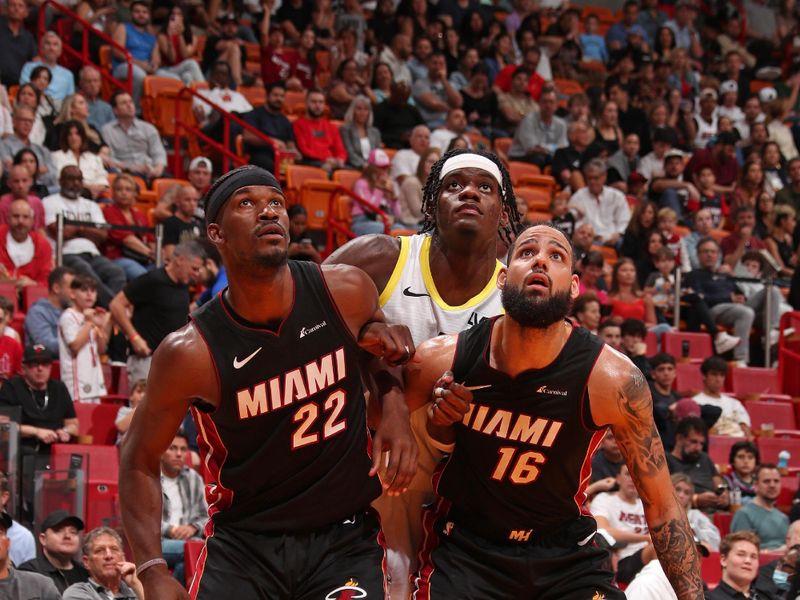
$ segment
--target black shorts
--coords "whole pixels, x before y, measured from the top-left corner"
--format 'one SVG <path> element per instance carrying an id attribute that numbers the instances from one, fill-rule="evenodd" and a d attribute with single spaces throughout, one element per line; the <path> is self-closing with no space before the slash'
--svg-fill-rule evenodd
<path id="1" fill-rule="evenodd" d="M 618 561 L 616 580 L 620 583 L 629 584 L 638 573 L 645 566 L 642 559 L 643 549 L 640 549 L 636 552 Z"/>
<path id="2" fill-rule="evenodd" d="M 420 556 L 420 570 L 415 581 L 414 600 L 588 600 L 596 599 L 624 600 L 625 594 L 612 583 L 613 575 L 607 568 L 609 560 L 608 550 L 595 546 L 593 538 L 583 545 L 573 542 L 551 540 L 540 544 L 532 538 L 526 543 L 500 542 L 488 539 L 443 517 L 426 514 L 424 523 L 425 536 Z"/>
<path id="3" fill-rule="evenodd" d="M 343 598 L 385 599 L 385 551 L 379 521 L 375 513 L 369 510 L 323 529 L 295 534 L 269 534 L 253 533 L 226 526 L 215 526 L 213 534 L 208 538 L 198 562 L 196 574 L 190 588 L 191 598 L 199 600 L 332 600 Z"/>

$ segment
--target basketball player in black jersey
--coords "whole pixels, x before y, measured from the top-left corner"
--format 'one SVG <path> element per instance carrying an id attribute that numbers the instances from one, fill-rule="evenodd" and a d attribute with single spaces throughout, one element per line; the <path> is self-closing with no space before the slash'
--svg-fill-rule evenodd
<path id="1" fill-rule="evenodd" d="M 191 323 L 167 337 L 155 353 L 148 383 L 148 396 L 137 409 L 122 452 L 120 487 L 123 520 L 148 600 L 188 598 L 186 591 L 171 577 L 160 555 L 161 499 L 159 460 L 190 405 L 196 422 L 201 455 L 213 478 L 207 489 L 210 517 L 206 542 L 189 595 L 204 600 L 384 598 L 383 553 L 379 523 L 368 507 L 382 489 L 376 474 L 382 447 L 392 450 L 384 486 L 395 494 L 407 486 L 416 466 L 416 450 L 399 381 L 388 378 L 381 383 L 398 391 L 386 394 L 373 460 L 369 458 L 364 398 L 357 358 L 361 348 L 399 363 L 414 352 L 408 329 L 382 324 L 375 284 L 359 269 L 287 261 L 289 223 L 285 198 L 275 177 L 260 168 L 247 166 L 222 176 L 207 192 L 207 236 L 218 247 L 228 274 L 229 288 L 193 314 Z"/>
<path id="2" fill-rule="evenodd" d="M 434 443 L 451 453 L 433 479 L 440 500 L 425 516 L 426 533 L 414 599 L 568 600 L 623 599 L 625 594 L 613 586 L 610 573 L 601 569 L 605 552 L 592 543 L 597 524 L 582 508 L 591 468 L 591 458 L 608 426 L 612 429 L 641 496 L 653 543 L 666 573 L 680 600 L 702 599 L 703 591 L 691 529 L 674 495 L 661 442 L 653 422 L 650 392 L 643 375 L 630 361 L 581 328 L 573 328 L 566 320 L 572 300 L 578 295 L 578 278 L 573 274 L 573 252 L 568 239 L 557 229 L 544 223 L 523 231 L 509 250 L 509 267 L 498 277 L 506 315 L 487 320 L 457 336 L 442 336 L 421 344 L 413 361 L 406 368 L 406 395 L 411 409 L 431 400 L 427 429 Z"/>

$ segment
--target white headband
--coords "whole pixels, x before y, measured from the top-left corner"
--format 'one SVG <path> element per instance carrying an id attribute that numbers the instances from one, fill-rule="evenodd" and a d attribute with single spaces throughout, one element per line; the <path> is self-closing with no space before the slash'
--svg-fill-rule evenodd
<path id="1" fill-rule="evenodd" d="M 500 171 L 497 165 L 489 159 L 481 155 L 472 153 L 463 153 L 449 158 L 442 167 L 439 179 L 443 180 L 445 176 L 454 171 L 465 168 L 476 168 L 486 171 L 496 179 L 500 187 L 501 195 L 503 195 L 503 179 Z"/>

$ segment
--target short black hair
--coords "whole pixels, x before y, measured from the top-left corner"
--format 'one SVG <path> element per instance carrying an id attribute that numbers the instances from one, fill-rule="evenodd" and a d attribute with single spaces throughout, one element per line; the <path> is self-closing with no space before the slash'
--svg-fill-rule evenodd
<path id="1" fill-rule="evenodd" d="M 116 108 L 118 98 L 122 95 L 130 95 L 130 92 L 124 89 L 116 89 L 112 94 L 110 100 L 110 104 L 112 108 Z M 143 2 L 139 2 L 140 4 L 144 4 Z"/>
<path id="2" fill-rule="evenodd" d="M 60 266 L 53 269 L 48 276 L 47 282 L 48 286 L 48 290 L 52 291 L 55 285 L 61 283 L 66 275 L 73 275 L 76 273 L 69 267 L 64 266 Z"/>
<path id="3" fill-rule="evenodd" d="M 604 257 L 602 253 L 596 250 L 591 250 L 585 254 L 581 261 L 583 267 L 592 266 L 599 268 L 603 268 L 605 261 Z"/>
<path id="4" fill-rule="evenodd" d="M 548 227 L 561 233 L 566 239 L 568 243 L 568 247 L 572 255 L 572 270 L 574 270 L 576 260 L 574 246 L 572 240 L 560 229 L 550 221 L 539 221 L 524 226 L 518 231 L 514 239 L 509 246 L 506 258 L 506 265 L 510 264 L 513 253 L 515 249 L 516 243 L 520 236 L 523 232 L 534 227 L 541 226 Z"/>
<path id="5" fill-rule="evenodd" d="M 744 450 L 751 454 L 755 457 L 756 464 L 760 464 L 760 453 L 756 444 L 747 440 L 743 440 L 735 443 L 731 446 L 729 453 L 729 464 L 733 465 L 735 456 L 741 451 Z"/>
<path id="6" fill-rule="evenodd" d="M 296 216 L 301 215 L 308 215 L 307 209 L 303 205 L 299 204 L 295 204 L 290 206 L 287 210 L 287 215 L 290 220 Z"/>
<path id="7" fill-rule="evenodd" d="M 719 356 L 712 356 L 705 359 L 702 363 L 700 368 L 701 372 L 704 376 L 712 372 L 716 372 L 724 374 L 727 374 L 728 369 L 727 362 Z"/>
<path id="8" fill-rule="evenodd" d="M 706 424 L 700 417 L 694 416 L 687 416 L 680 420 L 677 425 L 675 431 L 675 435 L 687 436 L 692 431 L 697 431 L 707 437 L 708 430 Z"/>
<path id="9" fill-rule="evenodd" d="M 620 328 L 622 336 L 637 336 L 643 339 L 647 336 L 647 328 L 645 324 L 641 319 L 629 318 L 622 321 Z"/>
<path id="10" fill-rule="evenodd" d="M 598 327 L 598 336 L 606 329 L 612 327 L 620 327 L 620 324 L 616 320 L 612 319 L 608 319 L 601 323 Z"/>
<path id="11" fill-rule="evenodd" d="M 664 364 L 670 364 L 674 366 L 676 365 L 676 361 L 675 357 L 670 354 L 663 352 L 661 352 L 648 359 L 652 369 L 656 369 L 660 366 Z"/>
<path id="12" fill-rule="evenodd" d="M 80 274 L 76 274 L 71 283 L 70 288 L 79 290 L 84 289 L 96 290 L 98 286 L 97 280 L 93 277 L 89 275 Z"/>
<path id="13" fill-rule="evenodd" d="M 271 93 L 274 89 L 283 89 L 284 91 L 287 89 L 284 81 L 279 80 L 265 86 L 266 88 L 267 94 Z"/>
<path id="14" fill-rule="evenodd" d="M 756 481 L 758 481 L 759 476 L 762 471 L 767 470 L 776 470 L 780 471 L 777 466 L 773 463 L 760 463 L 756 468 L 754 472 L 754 476 Z"/>

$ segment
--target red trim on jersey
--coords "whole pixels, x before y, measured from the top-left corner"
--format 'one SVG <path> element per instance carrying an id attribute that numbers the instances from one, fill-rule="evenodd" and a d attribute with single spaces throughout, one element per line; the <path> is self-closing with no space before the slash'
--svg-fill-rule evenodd
<path id="1" fill-rule="evenodd" d="M 390 588 L 388 580 L 388 558 L 387 553 L 388 547 L 382 528 L 380 516 L 377 510 L 373 510 L 373 513 L 379 524 L 379 529 L 376 537 L 376 541 L 383 551 L 383 557 L 381 561 L 381 567 L 383 578 L 384 597 L 388 598 Z"/>
<path id="2" fill-rule="evenodd" d="M 199 411 L 196 407 L 192 407 L 193 416 L 198 429 L 198 446 L 201 457 L 211 478 L 211 482 L 206 485 L 206 498 L 208 505 L 209 522 L 206 527 L 207 531 L 213 531 L 212 519 L 213 515 L 227 508 L 232 504 L 234 492 L 224 486 L 221 482 L 221 472 L 228 455 L 228 451 L 223 442 L 210 415 Z"/>
<path id="3" fill-rule="evenodd" d="M 434 507 L 426 509 L 423 513 L 423 527 L 424 537 L 418 554 L 419 568 L 419 573 L 414 582 L 416 588 L 412 594 L 412 600 L 431 600 L 431 590 L 430 581 L 435 569 L 432 558 L 432 553 L 439 545 L 439 536 L 435 529 L 436 521 L 449 512 L 451 503 L 440 495 Z"/>
<path id="4" fill-rule="evenodd" d="M 203 575 L 208 554 L 208 544 L 214 533 L 214 528 L 213 523 L 210 519 L 205 529 L 205 532 L 207 536 L 200 555 L 197 560 L 195 572 L 189 587 L 189 594 L 192 600 L 195 600 L 199 591 L 200 583 Z"/>
<path id="5" fill-rule="evenodd" d="M 588 515 L 592 514 L 588 510 L 584 510 L 583 506 L 586 499 L 586 495 L 585 491 L 588 486 L 591 476 L 591 460 L 597 448 L 601 443 L 605 435 L 605 429 L 596 432 L 592 438 L 588 447 L 581 467 L 579 484 L 578 489 L 573 499 L 578 509 L 578 512 L 583 515 Z"/>
<path id="6" fill-rule="evenodd" d="M 345 330 L 354 341 L 358 344 L 358 339 L 353 334 L 337 305 L 329 288 L 320 265 L 312 263 L 318 268 L 324 289 L 325 289 L 329 298 L 330 302 L 342 325 Z"/>
<path id="7" fill-rule="evenodd" d="M 278 337 L 280 336 L 282 328 L 292 313 L 294 309 L 296 301 L 297 286 L 291 273 L 289 270 L 293 288 L 291 306 L 285 317 L 281 319 L 280 325 L 278 327 L 276 332 L 266 328 L 252 327 L 242 324 L 229 310 L 220 292 L 220 303 L 224 313 L 235 326 L 245 330 L 254 331 L 271 335 Z"/>
<path id="8" fill-rule="evenodd" d="M 584 419 L 584 414 L 586 409 L 584 405 L 588 395 L 588 388 L 591 375 L 605 348 L 601 347 L 587 375 L 579 407 L 580 420 L 583 427 L 586 431 L 592 432 L 597 431 L 597 427 L 595 423 L 591 423 L 596 427 L 588 427 Z M 589 405 L 589 414 L 591 417 L 591 408 Z M 600 429 L 604 429 L 604 427 Z"/>
<path id="9" fill-rule="evenodd" d="M 217 385 L 217 389 L 220 403 L 222 400 L 222 393 L 221 380 L 215 358 L 210 345 L 204 335 L 202 329 L 193 323 L 193 326 L 195 330 L 199 335 L 203 341 L 206 347 L 213 367 Z M 190 321 L 194 320 L 190 314 Z M 219 407 L 215 407 L 215 409 Z"/>

